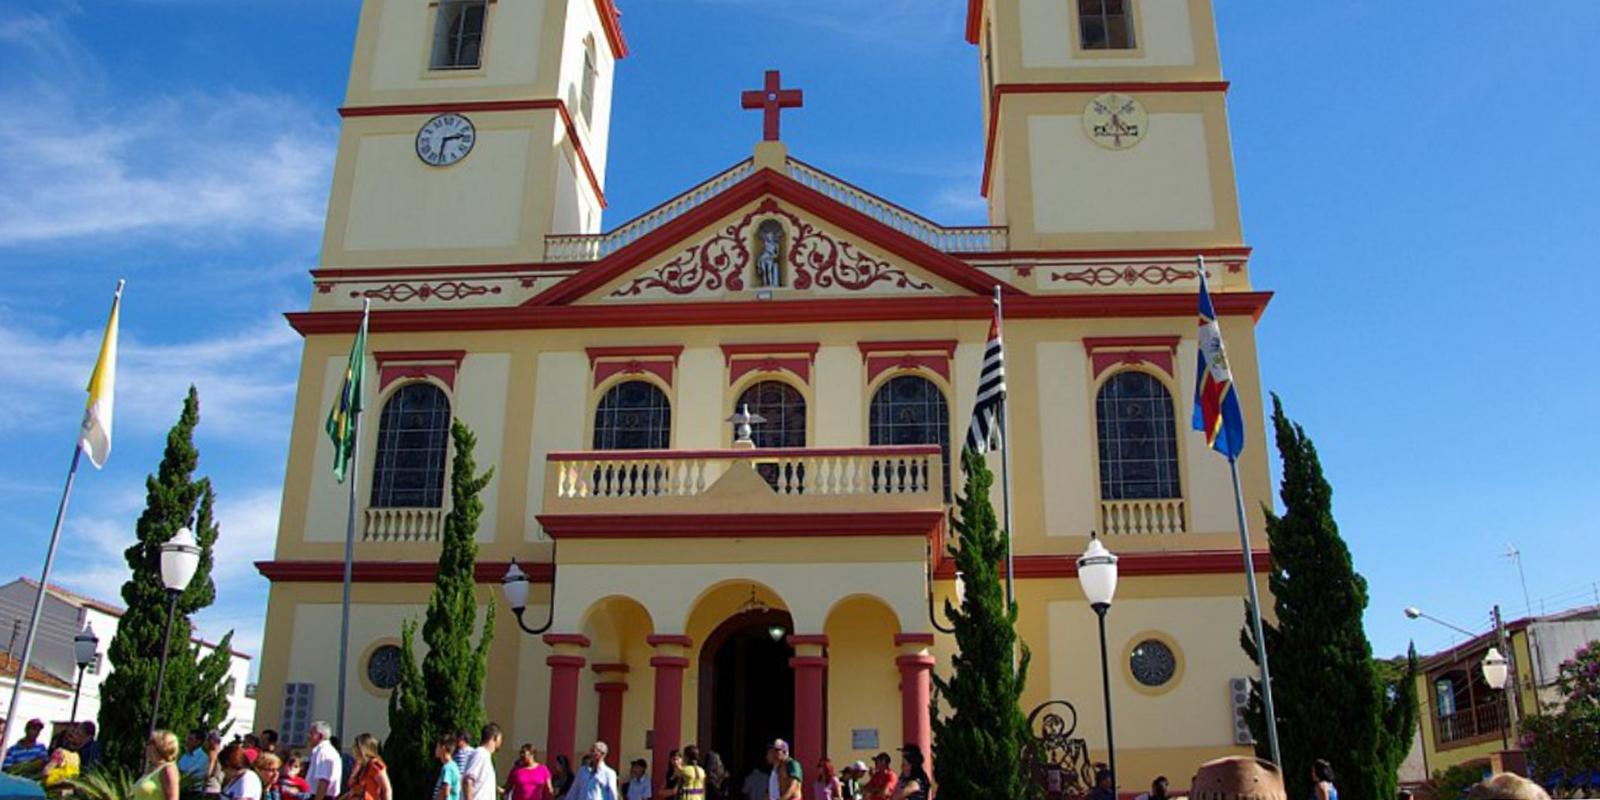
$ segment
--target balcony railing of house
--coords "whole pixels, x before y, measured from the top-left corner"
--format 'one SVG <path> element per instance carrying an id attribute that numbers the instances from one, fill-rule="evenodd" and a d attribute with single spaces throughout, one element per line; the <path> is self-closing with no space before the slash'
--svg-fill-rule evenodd
<path id="1" fill-rule="evenodd" d="M 1102 500 L 1100 506 L 1100 529 L 1106 536 L 1177 534 L 1186 532 L 1185 501 L 1179 497 L 1166 499 Z"/>
<path id="2" fill-rule="evenodd" d="M 1007 228 L 1000 226 L 975 226 L 945 227 L 881 198 L 866 192 L 830 174 L 791 157 L 787 164 L 788 177 L 883 224 L 939 250 L 951 253 L 977 253 L 1007 250 Z"/>
<path id="3" fill-rule="evenodd" d="M 370 507 L 365 510 L 362 537 L 365 542 L 403 542 L 436 541 L 441 538 L 443 522 L 449 509 L 443 508 L 376 508 Z"/>
<path id="4" fill-rule="evenodd" d="M 545 241 L 545 261 L 550 262 L 591 262 L 605 257 L 703 204 L 753 173 L 753 160 L 746 159 L 605 234 L 567 234 L 547 235 Z"/>
<path id="5" fill-rule="evenodd" d="M 1503 704 L 1496 702 L 1478 705 L 1449 714 L 1435 716 L 1436 740 L 1442 745 L 1458 742 L 1499 736 L 1503 722 Z"/>
<path id="6" fill-rule="evenodd" d="M 833 507 L 859 500 L 863 509 L 937 508 L 943 505 L 942 460 L 938 446 L 878 446 L 846 448 L 752 448 L 690 451 L 663 450 L 550 452 L 546 477 L 546 510 L 567 512 L 668 509 L 689 510 L 696 506 L 681 503 L 707 497 L 737 465 L 746 465 L 746 488 L 757 487 L 762 480 L 774 496 L 773 511 L 782 511 L 790 501 L 797 512 L 822 505 Z"/>

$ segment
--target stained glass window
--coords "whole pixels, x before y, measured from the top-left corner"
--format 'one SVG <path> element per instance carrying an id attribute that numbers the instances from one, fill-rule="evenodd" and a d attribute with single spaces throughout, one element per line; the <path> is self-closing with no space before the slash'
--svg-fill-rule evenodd
<path id="1" fill-rule="evenodd" d="M 390 644 L 377 647 L 369 656 L 366 669 L 369 682 L 375 687 L 381 690 L 392 690 L 400 680 L 401 652 L 399 647 Z"/>
<path id="2" fill-rule="evenodd" d="M 944 492 L 947 499 L 950 495 L 949 425 L 947 403 L 942 391 L 931 381 L 916 375 L 902 375 L 885 382 L 873 395 L 869 411 L 869 440 L 871 445 L 921 445 L 936 444 L 940 446 L 944 472 Z"/>
<path id="3" fill-rule="evenodd" d="M 1101 495 L 1106 500 L 1176 498 L 1181 497 L 1173 404 L 1170 394 L 1160 380 L 1145 372 L 1124 371 L 1114 375 L 1102 385 L 1097 398 L 1097 416 Z"/>
<path id="4" fill-rule="evenodd" d="M 443 390 L 429 383 L 416 382 L 404 385 L 392 394 L 384 406 L 380 418 L 370 505 L 376 508 L 441 508 L 451 415 L 450 402 Z"/>
<path id="5" fill-rule="evenodd" d="M 596 408 L 593 441 L 594 450 L 669 449 L 671 437 L 671 407 L 666 395 L 652 383 L 642 380 L 630 380 L 614 385 L 604 395 Z"/>
<path id="6" fill-rule="evenodd" d="M 1136 681 L 1146 687 L 1160 687 L 1171 681 L 1176 672 L 1176 656 L 1167 644 L 1157 639 L 1148 639 L 1139 643 L 1130 654 L 1130 669 Z"/>
<path id="7" fill-rule="evenodd" d="M 758 447 L 804 447 L 806 443 L 806 402 L 800 391 L 784 381 L 768 380 L 753 384 L 742 393 L 735 405 L 734 412 L 747 405 L 751 413 L 765 418 L 766 422 L 753 425 L 752 438 Z"/>

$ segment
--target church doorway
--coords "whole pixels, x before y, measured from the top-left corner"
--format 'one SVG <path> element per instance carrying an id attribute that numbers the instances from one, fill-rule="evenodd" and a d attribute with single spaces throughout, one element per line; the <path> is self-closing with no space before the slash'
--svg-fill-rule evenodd
<path id="1" fill-rule="evenodd" d="M 792 652 L 785 639 L 794 627 L 789 613 L 780 609 L 739 613 L 725 621 L 707 639 L 700 653 L 698 742 L 702 750 L 713 750 L 721 755 L 736 787 L 753 768 L 765 763 L 767 745 L 775 739 L 792 739 L 794 726 L 794 678 L 789 662 Z"/>

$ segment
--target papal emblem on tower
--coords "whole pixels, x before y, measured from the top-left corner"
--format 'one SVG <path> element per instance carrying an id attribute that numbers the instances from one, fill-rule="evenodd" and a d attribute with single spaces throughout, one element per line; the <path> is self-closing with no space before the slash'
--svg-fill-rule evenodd
<path id="1" fill-rule="evenodd" d="M 1085 107 L 1082 119 L 1085 132 L 1090 140 L 1103 147 L 1114 150 L 1125 150 L 1136 146 L 1144 137 L 1148 127 L 1148 115 L 1142 104 L 1134 97 L 1117 93 L 1105 93 L 1092 98 Z"/>

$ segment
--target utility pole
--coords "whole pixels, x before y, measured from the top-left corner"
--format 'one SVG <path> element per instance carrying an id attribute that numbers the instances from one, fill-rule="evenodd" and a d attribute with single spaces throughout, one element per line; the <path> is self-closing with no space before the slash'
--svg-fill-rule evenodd
<path id="1" fill-rule="evenodd" d="M 1500 608 L 1497 603 L 1493 608 L 1493 619 L 1500 649 L 1505 656 L 1509 672 L 1506 691 L 1512 692 L 1506 699 L 1507 725 L 1511 732 L 1511 738 L 1513 742 L 1520 740 L 1520 732 L 1518 708 L 1520 703 L 1520 684 L 1516 653 L 1511 649 Z"/>

